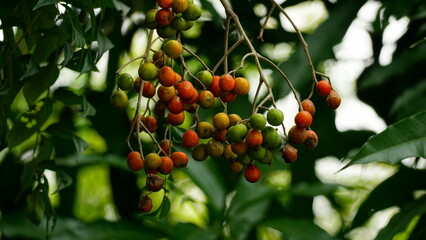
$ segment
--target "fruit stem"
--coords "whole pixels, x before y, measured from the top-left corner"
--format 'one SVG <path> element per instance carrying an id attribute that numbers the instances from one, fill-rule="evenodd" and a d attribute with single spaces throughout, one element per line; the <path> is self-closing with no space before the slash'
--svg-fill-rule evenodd
<path id="1" fill-rule="evenodd" d="M 257 39 L 262 40 L 260 41 L 264 42 L 263 35 L 265 29 L 268 21 L 276 7 L 276 6 L 277 5 L 273 4 L 267 15 L 263 24 L 261 28 L 258 36 Z"/>

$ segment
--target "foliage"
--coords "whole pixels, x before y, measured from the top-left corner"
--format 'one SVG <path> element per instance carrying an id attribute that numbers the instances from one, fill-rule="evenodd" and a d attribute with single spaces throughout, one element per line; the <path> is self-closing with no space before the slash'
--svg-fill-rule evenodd
<path id="1" fill-rule="evenodd" d="M 20 0 L 0 2 L 0 16 L 2 33 L 0 63 L 0 223 L 1 239 L 75 239 L 161 239 L 254 239 L 258 238 L 311 239 L 349 239 L 356 230 L 367 225 L 376 212 L 394 207 L 400 209 L 379 232 L 376 239 L 391 239 L 399 234 L 405 239 L 422 239 L 426 237 L 425 170 L 416 168 L 425 156 L 425 77 L 422 70 L 426 62 L 426 43 L 422 40 L 426 34 L 426 5 L 419 0 L 380 1 L 381 7 L 371 25 L 372 57 L 357 80 L 357 94 L 362 101 L 371 106 L 390 127 L 371 138 L 373 133 L 366 130 L 339 132 L 334 124 L 334 117 L 324 104 L 318 104 L 313 126 L 320 137 L 320 145 L 313 151 L 301 151 L 298 162 L 291 166 L 283 163 L 277 154 L 272 165 L 262 167 L 262 181 L 255 184 L 246 183 L 243 178 L 228 171 L 225 162 L 211 159 L 201 163 L 192 161 L 170 181 L 166 200 L 153 215 L 141 215 L 137 209 L 137 201 L 143 189 L 137 189 L 145 176 L 131 173 L 126 167 L 124 159 L 128 152 L 125 140 L 130 129 L 128 113 L 109 107 L 109 98 L 116 85 L 116 71 L 127 54 L 132 55 L 131 43 L 134 36 L 146 30 L 138 16 L 154 7 L 154 1 L 84 0 L 53 1 L 49 0 Z M 264 42 L 256 39 L 266 14 L 257 14 L 255 10 L 259 6 L 271 9 L 270 1 L 242 1 L 232 0 L 231 4 L 254 47 L 266 55 L 268 46 L 278 46 L 284 42 L 292 44 L 292 52 L 288 60 L 276 62 L 287 75 L 302 97 L 310 93 L 312 80 L 302 47 L 296 33 L 284 31 L 279 20 L 279 10 L 271 15 L 278 27 L 266 28 L 263 34 Z M 328 61 L 335 59 L 332 49 L 339 44 L 361 8 L 367 1 L 342 1 L 322 1 L 328 12 L 328 18 L 311 33 L 304 33 L 314 66 L 319 69 Z M 366 190 L 351 186 L 321 181 L 315 172 L 317 160 L 328 156 L 349 159 L 348 168 L 369 162 L 384 162 L 395 167 L 395 173 L 378 185 Z M 182 35 L 185 46 L 196 51 L 205 63 L 216 63 L 223 55 L 223 26 L 225 20 L 209 0 L 199 0 L 205 17 L 191 33 Z M 407 30 L 396 43 L 391 63 L 384 66 L 378 62 L 383 46 L 383 34 L 391 19 L 409 19 Z M 325 197 L 340 220 L 340 226 L 334 231 L 321 228 L 315 220 L 313 205 L 318 196 Z M 92 189 L 81 189 L 81 171 L 102 166 L 109 178 L 100 182 L 98 174 L 86 179 Z M 277 73 L 270 75 L 272 88 L 276 100 L 282 99 L 291 91 Z M 95 215 L 81 214 L 92 210 L 87 202 L 100 200 L 93 196 L 96 187 L 110 192 L 102 201 L 103 206 Z M 248 97 L 238 99 L 227 109 L 246 118 L 251 111 Z M 95 84 L 100 59 L 107 59 L 104 84 Z M 231 65 L 236 68 L 248 48 L 242 45 L 229 59 Z M 341 195 L 343 190 L 355 195 L 363 193 L 358 206 Z M 71 69 L 77 77 L 68 85 L 63 83 Z M 143 148 L 150 150 L 153 143 L 142 135 Z M 244 74 L 249 75 L 256 63 L 248 61 Z M 305 1 L 290 1 L 283 2 L 282 7 L 289 7 Z M 414 156 L 414 165 L 405 164 L 402 159 Z M 236 30 L 230 32 L 230 42 L 236 42 Z M 158 201 L 167 195 L 162 192 L 152 197 Z M 200 111 L 200 117 L 207 119 L 210 112 Z M 193 72 L 202 68 L 199 64 L 193 63 Z M 348 209 L 356 209 L 356 213 L 347 215 Z"/>

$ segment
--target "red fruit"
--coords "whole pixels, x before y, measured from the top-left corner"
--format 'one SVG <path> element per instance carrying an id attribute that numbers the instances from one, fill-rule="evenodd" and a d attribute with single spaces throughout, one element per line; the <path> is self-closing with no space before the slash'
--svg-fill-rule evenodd
<path id="1" fill-rule="evenodd" d="M 297 159 L 297 149 L 290 145 L 291 144 L 286 144 L 283 149 L 282 154 L 282 158 L 283 158 L 285 162 L 290 163 L 294 163 Z"/>
<path id="2" fill-rule="evenodd" d="M 306 139 L 306 130 L 307 129 L 296 126 L 294 126 L 289 130 L 288 134 L 288 138 L 289 142 L 295 144 L 299 144 L 303 143 Z"/>
<path id="3" fill-rule="evenodd" d="M 143 91 L 142 95 L 147 98 L 151 98 L 155 95 L 156 91 L 155 85 L 152 82 L 148 81 L 144 81 L 144 84 Z"/>
<path id="4" fill-rule="evenodd" d="M 188 156 L 183 152 L 173 152 L 171 155 L 171 156 L 172 161 L 173 159 L 174 167 L 178 168 L 182 168 L 187 166 L 186 165 L 188 164 Z"/>
<path id="5" fill-rule="evenodd" d="M 340 96 L 338 94 L 335 90 L 331 90 L 330 94 L 327 97 L 326 101 L 329 108 L 333 110 L 338 108 L 340 106 L 341 100 Z"/>
<path id="6" fill-rule="evenodd" d="M 157 77 L 160 84 L 164 86 L 169 87 L 173 86 L 177 81 L 177 76 L 173 69 L 171 67 L 167 66 L 164 66 L 159 69 Z"/>
<path id="7" fill-rule="evenodd" d="M 139 201 L 138 206 L 139 210 L 145 212 L 149 212 L 151 211 L 153 206 L 152 204 L 152 200 L 148 195 L 144 195 L 146 196 L 141 197 Z"/>
<path id="8" fill-rule="evenodd" d="M 154 132 L 157 130 L 157 121 L 155 117 L 151 116 L 147 116 L 142 118 L 141 119 L 141 120 L 143 124 L 149 132 L 153 133 Z M 141 129 L 145 131 L 147 131 L 142 127 L 141 125 Z"/>
<path id="9" fill-rule="evenodd" d="M 241 156 L 247 153 L 248 149 L 248 147 L 245 141 L 241 142 L 232 142 L 231 144 L 231 148 L 232 152 L 233 152 L 238 155 Z"/>
<path id="10" fill-rule="evenodd" d="M 298 127 L 305 128 L 309 128 L 312 123 L 312 119 L 313 121 L 312 115 L 307 111 L 301 111 L 297 113 L 295 117 L 295 123 Z"/>
<path id="11" fill-rule="evenodd" d="M 232 92 L 225 92 L 221 97 L 221 99 L 225 102 L 231 102 L 235 100 L 236 96 L 236 94 Z"/>
<path id="12" fill-rule="evenodd" d="M 171 142 L 169 139 L 164 139 L 159 143 L 161 148 L 164 151 L 160 151 L 160 154 L 161 156 L 168 155 L 170 154 Z"/>
<path id="13" fill-rule="evenodd" d="M 228 74 L 225 74 L 220 77 L 219 82 L 220 89 L 225 92 L 231 92 L 234 88 L 235 84 L 235 80 L 232 76 Z"/>
<path id="14" fill-rule="evenodd" d="M 322 80 L 317 83 L 316 88 L 318 95 L 324 97 L 328 96 L 331 90 L 332 90 L 330 82 L 329 82 L 326 80 Z"/>
<path id="15" fill-rule="evenodd" d="M 247 134 L 246 139 L 246 143 L 249 148 L 251 148 L 256 147 L 261 145 L 263 141 L 263 136 L 260 130 L 250 129 Z"/>
<path id="16" fill-rule="evenodd" d="M 174 166 L 173 162 L 171 158 L 167 156 L 162 156 L 161 159 L 161 164 L 158 169 L 161 173 L 166 175 L 171 173 L 173 171 L 174 167 Z"/>
<path id="17" fill-rule="evenodd" d="M 194 88 L 191 82 L 187 81 L 183 81 L 175 85 L 175 87 L 178 92 L 179 97 L 184 100 L 188 100 L 191 99 L 194 94 Z"/>
<path id="18" fill-rule="evenodd" d="M 156 13 L 155 18 L 155 20 L 159 26 L 166 26 L 170 25 L 174 17 L 174 13 L 170 10 L 168 9 L 161 9 Z"/>
<path id="19" fill-rule="evenodd" d="M 191 98 L 187 100 L 184 100 L 184 103 L 188 105 L 191 105 L 198 102 L 199 100 L 199 95 L 198 91 L 194 88 L 193 89 L 193 94 Z M 186 107 L 185 110 L 187 109 Z"/>
<path id="20" fill-rule="evenodd" d="M 249 182 L 253 183 L 257 182 L 260 178 L 261 174 L 259 169 L 256 165 L 252 164 L 248 164 L 246 168 L 244 173 L 245 179 Z"/>
<path id="21" fill-rule="evenodd" d="M 173 0 L 159 0 L 157 1 L 159 6 L 162 8 L 168 8 L 172 7 Z"/>
<path id="22" fill-rule="evenodd" d="M 314 116 L 316 109 L 314 104 L 311 100 L 307 99 L 306 99 L 301 102 L 302 108 L 304 111 L 308 111 L 312 116 Z"/>
<path id="23" fill-rule="evenodd" d="M 146 186 L 149 191 L 156 192 L 162 189 L 163 187 L 164 182 L 162 178 L 160 176 L 153 174 L 148 174 L 148 175 L 146 179 Z"/>
<path id="24" fill-rule="evenodd" d="M 165 116 L 165 112 L 167 108 L 167 104 L 166 103 L 162 101 L 159 101 L 155 104 L 154 109 L 154 113 L 159 117 L 163 117 Z"/>
<path id="25" fill-rule="evenodd" d="M 173 86 L 168 87 L 162 86 L 161 85 L 158 89 L 158 90 L 157 94 L 160 100 L 167 103 L 168 102 L 176 95 L 175 91 L 175 87 Z"/>
<path id="26" fill-rule="evenodd" d="M 194 147 L 198 144 L 199 140 L 198 135 L 195 131 L 191 130 L 188 130 L 183 134 L 182 139 L 182 143 L 184 147 L 190 148 Z"/>
<path id="27" fill-rule="evenodd" d="M 221 90 L 219 82 L 220 76 L 213 76 L 212 81 L 210 85 L 208 90 L 213 93 L 213 94 L 215 97 L 219 97 L 221 93 Z"/>
<path id="28" fill-rule="evenodd" d="M 167 122 L 170 124 L 174 126 L 178 126 L 182 124 L 185 120 L 185 116 L 184 112 L 181 112 L 177 114 L 175 114 L 171 112 L 169 112 L 167 116 Z"/>
<path id="29" fill-rule="evenodd" d="M 173 113 L 176 114 L 181 113 L 184 109 L 184 103 L 180 97 L 179 96 L 175 96 L 173 99 L 168 102 L 168 110 Z"/>
<path id="30" fill-rule="evenodd" d="M 304 143 L 305 148 L 309 149 L 310 150 L 314 149 L 318 144 L 318 137 L 316 133 L 312 130 L 307 130 L 306 133 L 306 139 Z"/>
<path id="31" fill-rule="evenodd" d="M 140 153 L 136 151 L 133 151 L 129 153 L 127 157 L 127 164 L 130 169 L 134 171 L 138 171 L 142 169 L 144 167 L 144 163 Z"/>

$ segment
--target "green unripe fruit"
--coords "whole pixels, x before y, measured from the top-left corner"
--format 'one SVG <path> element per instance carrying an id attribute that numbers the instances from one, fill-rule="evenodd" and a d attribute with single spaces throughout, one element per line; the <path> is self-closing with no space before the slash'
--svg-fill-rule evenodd
<path id="1" fill-rule="evenodd" d="M 133 88 L 134 82 L 133 78 L 130 74 L 126 73 L 122 73 L 124 74 L 120 74 L 119 78 L 117 80 L 117 84 L 120 89 L 127 91 Z"/>
<path id="2" fill-rule="evenodd" d="M 115 108 L 123 108 L 127 106 L 128 102 L 128 97 L 126 93 L 124 91 L 120 90 L 118 91 L 116 91 L 111 95 L 110 100 L 111 105 Z"/>
<path id="3" fill-rule="evenodd" d="M 279 136 L 276 140 L 276 141 L 273 147 L 271 148 L 273 149 L 277 149 L 281 148 L 283 142 L 281 138 Z"/>
<path id="4" fill-rule="evenodd" d="M 198 5 L 194 4 L 189 4 L 188 7 L 184 13 L 182 14 L 185 19 L 192 21 L 194 21 L 200 18 L 201 17 L 202 9 Z"/>
<path id="5" fill-rule="evenodd" d="M 277 143 L 277 139 L 279 139 L 278 132 L 272 127 L 268 126 L 262 130 L 263 140 L 262 144 L 267 147 L 269 148 L 273 148 Z"/>
<path id="6" fill-rule="evenodd" d="M 156 21 L 155 18 L 157 11 L 158 10 L 150 10 L 146 15 L 144 22 L 146 27 L 149 29 L 156 29 L 158 26 Z"/>
<path id="7" fill-rule="evenodd" d="M 175 16 L 172 21 L 172 26 L 177 30 L 182 31 L 186 29 L 187 25 L 187 20 L 181 16 Z"/>
<path id="8" fill-rule="evenodd" d="M 205 160 L 208 156 L 206 146 L 206 144 L 202 143 L 200 143 L 200 144 L 193 148 L 191 152 L 191 155 L 193 159 L 197 161 L 201 161 Z"/>
<path id="9" fill-rule="evenodd" d="M 265 128 L 266 124 L 266 119 L 263 114 L 257 113 L 253 114 L 250 119 L 250 124 L 251 128 L 258 130 L 261 130 Z"/>
<path id="10" fill-rule="evenodd" d="M 221 157 L 224 151 L 224 145 L 219 141 L 214 139 L 210 139 L 206 146 L 207 153 L 212 157 L 217 158 Z"/>
<path id="11" fill-rule="evenodd" d="M 158 72 L 158 70 L 154 63 L 148 62 L 144 62 L 146 63 L 141 64 L 138 71 L 139 77 L 144 80 L 150 81 L 154 80 L 157 76 Z"/>
<path id="12" fill-rule="evenodd" d="M 284 119 L 284 116 L 281 110 L 277 109 L 272 109 L 268 111 L 267 115 L 267 119 L 268 123 L 274 126 L 276 126 L 281 125 Z"/>
<path id="13" fill-rule="evenodd" d="M 157 28 L 157 33 L 160 37 L 165 38 L 170 38 L 174 36 L 175 35 L 177 30 L 171 25 L 166 25 L 168 26 L 161 26 Z"/>
<path id="14" fill-rule="evenodd" d="M 245 125 L 240 123 L 235 125 L 230 128 L 229 129 L 226 138 L 232 142 L 242 142 L 245 138 L 247 134 L 248 131 L 246 126 Z"/>
<path id="15" fill-rule="evenodd" d="M 269 165 L 271 164 L 273 160 L 273 156 L 272 152 L 268 149 L 266 149 L 265 154 L 265 156 L 261 159 L 260 159 L 257 161 L 263 164 L 267 164 Z"/>
<path id="16" fill-rule="evenodd" d="M 213 77 L 211 73 L 207 70 L 201 70 L 203 71 L 199 71 L 196 75 L 197 78 L 202 82 L 205 87 L 205 88 L 209 88 L 212 82 Z"/>
<path id="17" fill-rule="evenodd" d="M 187 25 L 185 29 L 183 30 L 185 31 L 190 29 L 194 26 L 195 22 L 196 21 L 187 21 Z"/>
<path id="18" fill-rule="evenodd" d="M 249 149 L 249 154 L 252 159 L 257 161 L 261 161 L 265 156 L 266 152 L 266 149 L 264 147 L 260 146 L 252 148 Z"/>
<path id="19" fill-rule="evenodd" d="M 245 155 L 238 156 L 237 160 L 243 164 L 246 165 L 250 164 L 252 161 L 251 156 L 250 158 L 249 154 L 243 154 Z"/>
<path id="20" fill-rule="evenodd" d="M 212 137 L 214 130 L 214 129 L 213 125 L 208 122 L 199 122 L 197 126 L 196 127 L 196 132 L 201 139 L 206 139 Z"/>

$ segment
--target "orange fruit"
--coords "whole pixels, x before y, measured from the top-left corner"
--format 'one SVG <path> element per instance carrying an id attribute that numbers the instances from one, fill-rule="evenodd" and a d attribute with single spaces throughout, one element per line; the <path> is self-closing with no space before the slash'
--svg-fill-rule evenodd
<path id="1" fill-rule="evenodd" d="M 234 88 L 235 84 L 235 80 L 232 76 L 228 74 L 225 74 L 220 77 L 219 82 L 220 89 L 225 92 L 231 92 Z"/>
<path id="2" fill-rule="evenodd" d="M 219 82 L 220 76 L 213 76 L 212 81 L 208 89 L 208 90 L 212 92 L 215 97 L 219 97 L 221 93 L 221 90 Z"/>
<path id="3" fill-rule="evenodd" d="M 129 153 L 127 157 L 127 164 L 130 169 L 134 171 L 138 171 L 142 169 L 144 166 L 144 162 L 140 153 L 136 151 L 133 151 Z"/>
<path id="4" fill-rule="evenodd" d="M 175 40 L 168 40 L 163 44 L 162 48 L 165 54 L 169 57 L 173 59 L 180 57 L 182 55 L 183 49 L 182 45 L 179 41 Z"/>
<path id="5" fill-rule="evenodd" d="M 168 87 L 172 86 L 177 82 L 176 75 L 174 71 L 171 67 L 167 66 L 164 66 L 160 68 L 158 72 L 158 81 L 159 81 L 161 85 Z"/>
<path id="6" fill-rule="evenodd" d="M 168 110 L 173 113 L 176 114 L 181 113 L 184 109 L 184 104 L 182 100 L 179 96 L 176 96 L 168 102 Z"/>
<path id="7" fill-rule="evenodd" d="M 188 148 L 190 148 L 195 147 L 198 143 L 199 140 L 198 135 L 195 131 L 191 130 L 188 130 L 183 134 L 182 139 L 182 145 Z"/>
<path id="8" fill-rule="evenodd" d="M 157 94 L 160 100 L 166 103 L 168 102 L 176 96 L 175 87 L 173 86 L 168 87 L 164 86 L 160 86 L 158 89 L 158 90 Z"/>
<path id="9" fill-rule="evenodd" d="M 248 94 L 248 93 L 250 89 L 250 85 L 249 81 L 245 78 L 241 77 L 237 77 L 236 79 L 235 77 L 235 85 L 233 91 L 236 95 L 241 96 Z"/>
<path id="10" fill-rule="evenodd" d="M 178 168 L 182 168 L 187 166 L 186 165 L 188 164 L 188 156 L 183 152 L 174 152 L 171 154 L 171 158 L 173 162 L 174 166 L 174 167 Z"/>
<path id="11" fill-rule="evenodd" d="M 186 11 L 188 7 L 189 3 L 188 4 L 188 0 L 173 0 L 172 7 L 173 12 L 178 13 L 182 13 Z"/>
<path id="12" fill-rule="evenodd" d="M 155 16 L 155 20 L 159 27 L 160 26 L 166 26 L 170 25 L 172 21 L 174 16 L 173 12 L 168 9 L 162 9 L 158 10 Z"/>
<path id="13" fill-rule="evenodd" d="M 175 114 L 171 112 L 169 112 L 167 116 L 167 122 L 172 125 L 174 126 L 178 126 L 184 123 L 185 119 L 185 115 L 184 112 L 181 112 L 177 114 Z"/>
<path id="14" fill-rule="evenodd" d="M 256 147 L 261 145 L 263 141 L 263 136 L 260 130 L 250 129 L 247 134 L 246 139 L 247 146 L 250 148 Z"/>
<path id="15" fill-rule="evenodd" d="M 209 109 L 209 108 L 213 107 L 213 106 L 215 102 L 215 98 L 212 92 L 211 92 L 207 90 L 203 90 L 199 95 L 199 103 L 201 107 L 205 109 Z"/>
<path id="16" fill-rule="evenodd" d="M 312 116 L 314 116 L 316 109 L 314 104 L 311 100 L 307 99 L 306 99 L 301 102 L 302 106 L 302 108 L 304 111 L 308 111 Z"/>
<path id="17" fill-rule="evenodd" d="M 214 116 L 213 121 L 213 123 L 214 127 L 220 130 L 223 129 L 227 129 L 229 125 L 229 119 L 227 115 L 228 114 L 222 113 L 218 113 Z"/>

